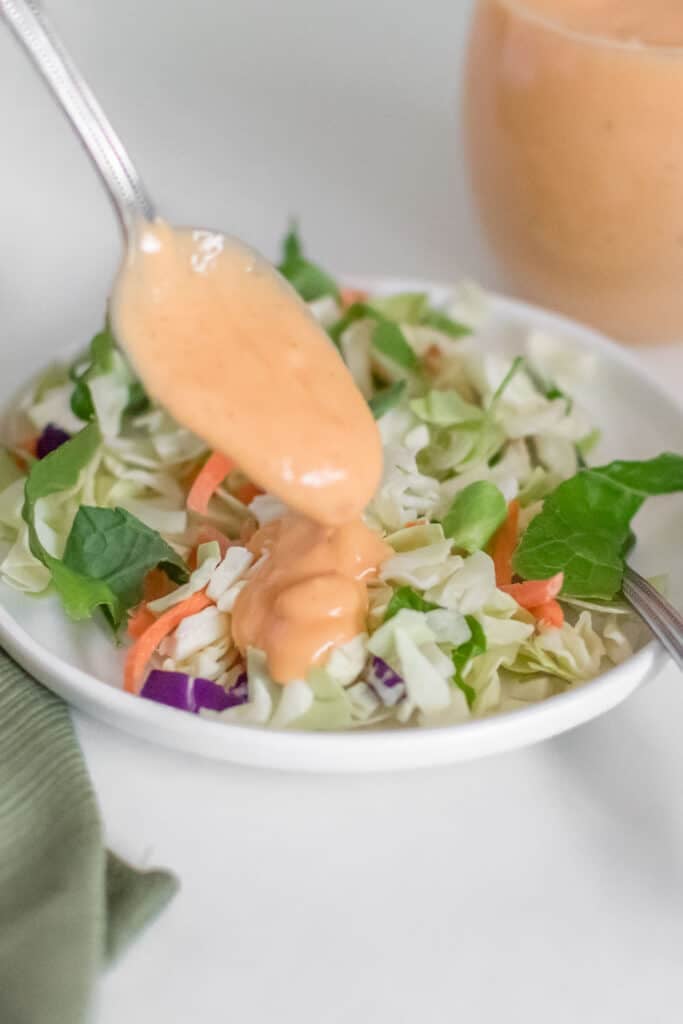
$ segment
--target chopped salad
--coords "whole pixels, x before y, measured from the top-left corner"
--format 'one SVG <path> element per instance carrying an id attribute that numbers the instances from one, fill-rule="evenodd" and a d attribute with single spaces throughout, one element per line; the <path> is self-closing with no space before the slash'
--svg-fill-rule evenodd
<path id="1" fill-rule="evenodd" d="M 377 296 L 341 288 L 332 277 L 305 257 L 295 230 L 285 240 L 280 268 L 335 343 L 378 422 L 384 448 L 384 476 L 364 518 L 394 550 L 370 584 L 367 629 L 301 678 L 282 686 L 272 682 L 263 651 L 237 649 L 231 634 L 231 611 L 258 566 L 247 544 L 255 529 L 288 512 L 277 497 L 263 492 L 232 463 L 178 424 L 146 395 L 107 325 L 72 364 L 51 366 L 19 397 L 7 416 L 0 458 L 0 579 L 29 595 L 55 591 L 71 619 L 104 618 L 114 641 L 126 638 L 124 689 L 148 699 L 217 720 L 281 728 L 335 730 L 377 725 L 438 726 L 519 708 L 582 684 L 630 656 L 640 632 L 620 594 L 625 557 L 634 541 L 630 523 L 647 496 L 683 490 L 683 457 L 675 454 L 590 468 L 586 463 L 600 436 L 575 397 L 592 368 L 591 356 L 566 352 L 554 338 L 530 329 L 523 352 L 511 361 L 484 344 L 488 297 L 471 285 L 457 287 L 438 308 L 422 292 Z"/>

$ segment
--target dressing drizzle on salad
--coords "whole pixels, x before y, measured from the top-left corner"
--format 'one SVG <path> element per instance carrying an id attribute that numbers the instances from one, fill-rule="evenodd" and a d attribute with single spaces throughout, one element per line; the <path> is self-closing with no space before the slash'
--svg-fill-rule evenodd
<path id="1" fill-rule="evenodd" d="M 332 650 L 365 632 L 368 609 L 367 579 L 376 575 L 379 564 L 393 554 L 392 548 L 359 519 L 336 529 L 317 524 L 300 516 L 290 515 L 266 524 L 250 539 L 249 550 L 264 560 L 238 598 L 233 613 L 232 627 L 236 645 L 245 651 L 254 646 L 266 653 L 270 674 L 275 682 L 285 683 L 304 678 L 311 665 L 322 663 Z"/>

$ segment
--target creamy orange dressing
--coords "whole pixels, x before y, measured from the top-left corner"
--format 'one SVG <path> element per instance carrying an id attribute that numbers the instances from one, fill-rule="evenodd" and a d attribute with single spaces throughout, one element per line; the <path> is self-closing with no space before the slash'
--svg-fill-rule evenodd
<path id="1" fill-rule="evenodd" d="M 251 646 L 265 651 L 273 680 L 282 683 L 304 678 L 309 667 L 323 662 L 334 647 L 342 645 L 365 630 L 368 605 L 366 581 L 375 574 L 380 563 L 392 553 L 388 545 L 359 519 L 336 529 L 313 523 L 304 517 L 292 515 L 269 523 L 255 534 L 248 545 L 255 555 L 266 557 L 236 601 L 233 613 L 232 630 L 235 642 L 244 652 Z"/>
<path id="2" fill-rule="evenodd" d="M 369 408 L 336 350 L 303 303 L 262 258 L 242 244 L 208 232 L 175 230 L 161 221 L 142 226 L 117 283 L 111 305 L 114 332 L 128 352 L 150 395 L 167 408 L 176 420 L 203 438 L 210 447 L 229 456 L 252 480 L 297 511 L 257 531 L 249 546 L 256 554 L 269 553 L 238 598 L 233 615 L 233 637 L 243 652 L 254 646 L 265 651 L 273 678 L 282 683 L 305 676 L 310 666 L 323 662 L 332 650 L 365 630 L 368 604 L 366 581 L 391 551 L 359 518 L 379 483 L 382 465 L 381 439 Z"/>
<path id="3" fill-rule="evenodd" d="M 683 0 L 479 0 L 474 19 L 466 73 L 466 129 L 472 184 L 485 228 L 514 293 L 599 326 L 622 341 L 655 342 L 680 338 L 683 331 L 683 67 Z"/>
<path id="4" fill-rule="evenodd" d="M 159 221 L 142 227 L 116 285 L 111 306 L 115 333 L 127 350 L 149 393 L 169 410 L 176 419 L 233 460 L 258 485 L 315 520 L 334 526 L 360 516 L 380 480 L 382 457 L 380 435 L 368 407 L 337 351 L 298 296 L 276 275 L 268 263 L 243 244 L 209 232 L 176 230 Z"/>

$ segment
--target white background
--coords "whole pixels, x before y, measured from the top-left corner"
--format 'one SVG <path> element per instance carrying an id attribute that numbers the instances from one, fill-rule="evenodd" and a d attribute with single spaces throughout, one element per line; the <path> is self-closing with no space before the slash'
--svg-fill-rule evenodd
<path id="1" fill-rule="evenodd" d="M 386 777 L 333 778 L 278 775 L 195 760 L 148 747 L 77 716 L 78 730 L 96 785 L 111 846 L 138 864 L 170 866 L 180 877 L 183 889 L 171 907 L 101 984 L 96 1024 L 185 1024 L 196 1021 L 299 1024 L 488 1022 L 670 1024 L 680 1020 L 683 995 L 683 680 L 673 668 L 618 710 L 581 730 L 520 753 L 455 768 Z M 312 256 L 339 270 L 453 278 L 463 273 L 497 284 L 469 208 L 458 133 L 458 88 L 470 3 L 456 0 L 229 0 L 52 0 L 53 19 L 127 141 L 161 209 L 172 220 L 232 230 L 273 255 L 289 214 L 298 213 Z M 116 224 L 88 163 L 18 49 L 4 31 L 0 35 L 0 302 L 4 374 L 18 378 L 64 343 L 84 342 L 97 327 L 119 252 Z M 643 354 L 653 371 L 673 390 L 683 371 L 681 348 Z"/>

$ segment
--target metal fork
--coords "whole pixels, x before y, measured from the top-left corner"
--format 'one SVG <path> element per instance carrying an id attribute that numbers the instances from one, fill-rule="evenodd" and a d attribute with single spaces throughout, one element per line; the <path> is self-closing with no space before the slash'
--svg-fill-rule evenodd
<path id="1" fill-rule="evenodd" d="M 623 579 L 622 590 L 624 596 L 638 614 L 642 618 L 672 657 L 680 669 L 683 669 L 683 616 L 646 580 L 629 566 L 626 566 Z"/>

